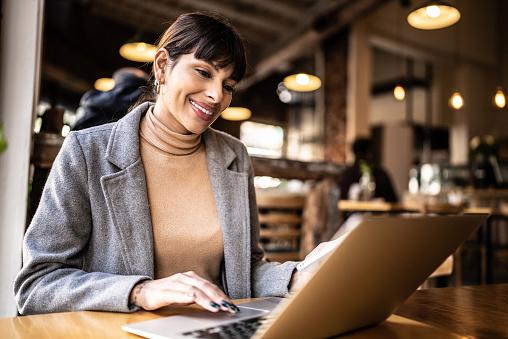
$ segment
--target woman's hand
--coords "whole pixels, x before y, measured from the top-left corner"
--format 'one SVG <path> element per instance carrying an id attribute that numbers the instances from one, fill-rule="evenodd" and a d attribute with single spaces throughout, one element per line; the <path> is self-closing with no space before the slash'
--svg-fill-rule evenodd
<path id="1" fill-rule="evenodd" d="M 289 289 L 290 293 L 294 293 L 299 291 L 310 279 L 313 276 L 314 272 L 306 271 L 308 270 L 299 271 L 295 270 L 292 275 L 291 281 L 290 282 Z"/>
<path id="2" fill-rule="evenodd" d="M 289 288 L 291 293 L 297 292 L 299 290 L 306 284 L 325 260 L 332 253 L 336 246 L 338 246 L 343 239 L 337 239 L 337 240 L 320 243 L 317 247 L 308 254 L 303 262 L 298 265 L 298 269 L 294 271 L 291 279 Z"/>
<path id="3" fill-rule="evenodd" d="M 146 310 L 153 310 L 170 305 L 187 305 L 195 303 L 212 312 L 216 312 L 221 310 L 235 313 L 240 311 L 223 292 L 220 288 L 191 271 L 184 273 L 178 273 L 166 278 L 155 280 L 146 280 L 135 285 L 130 294 L 129 300 L 131 304 L 134 304 Z"/>

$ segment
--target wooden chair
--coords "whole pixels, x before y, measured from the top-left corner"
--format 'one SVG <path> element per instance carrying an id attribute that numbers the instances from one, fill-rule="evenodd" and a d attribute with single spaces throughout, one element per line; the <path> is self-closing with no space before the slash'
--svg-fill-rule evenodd
<path id="1" fill-rule="evenodd" d="M 281 193 L 270 193 L 259 191 L 257 193 L 257 201 L 259 213 L 260 231 L 260 242 L 265 252 L 265 259 L 272 261 L 282 262 L 291 260 L 295 261 L 300 260 L 300 247 L 301 235 L 302 213 L 305 197 L 299 194 Z"/>

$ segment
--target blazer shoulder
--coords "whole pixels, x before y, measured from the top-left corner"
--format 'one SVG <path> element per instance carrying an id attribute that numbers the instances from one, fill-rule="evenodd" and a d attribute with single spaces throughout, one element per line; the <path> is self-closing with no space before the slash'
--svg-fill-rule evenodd
<path id="1" fill-rule="evenodd" d="M 69 133 L 74 135 L 81 145 L 81 146 L 86 148 L 92 145 L 105 144 L 107 145 L 110 136 L 113 128 L 116 122 L 106 124 L 92 127 L 76 131 L 71 131 L 73 132 Z"/>

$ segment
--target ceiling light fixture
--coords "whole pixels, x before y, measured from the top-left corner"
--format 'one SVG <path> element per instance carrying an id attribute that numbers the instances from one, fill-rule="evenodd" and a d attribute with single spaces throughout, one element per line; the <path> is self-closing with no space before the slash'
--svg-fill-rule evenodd
<path id="1" fill-rule="evenodd" d="M 119 51 L 120 55 L 126 59 L 133 61 L 140 62 L 153 62 L 155 54 L 157 47 L 151 44 L 142 42 L 129 42 L 122 45 Z"/>
<path id="2" fill-rule="evenodd" d="M 460 110 L 464 105 L 464 100 L 460 92 L 456 91 L 455 90 L 449 100 L 449 106 L 456 110 Z"/>
<path id="3" fill-rule="evenodd" d="M 221 114 L 222 118 L 227 120 L 236 121 L 240 121 L 249 119 L 251 117 L 252 113 L 248 108 L 240 107 L 227 107 Z"/>
<path id="4" fill-rule="evenodd" d="M 500 87 L 499 86 L 493 98 L 494 105 L 498 108 L 502 109 L 503 108 L 506 106 L 506 98 L 503 89 Z"/>
<path id="5" fill-rule="evenodd" d="M 409 13 L 407 20 L 410 25 L 415 28 L 425 30 L 430 30 L 439 29 L 451 26 L 458 22 L 461 16 L 460 12 L 457 8 L 446 2 L 442 1 L 427 1 L 421 6 L 420 6 Z"/>
<path id="6" fill-rule="evenodd" d="M 401 101 L 403 101 L 405 98 L 405 90 L 403 86 L 401 85 L 397 85 L 394 87 L 393 94 L 396 100 Z"/>
<path id="7" fill-rule="evenodd" d="M 98 78 L 94 83 L 94 88 L 97 90 L 102 91 L 104 92 L 109 91 L 114 88 L 115 84 L 115 81 L 111 78 Z"/>
<path id="8" fill-rule="evenodd" d="M 303 73 L 299 73 L 288 76 L 284 78 L 283 82 L 287 89 L 298 92 L 309 92 L 317 90 L 321 87 L 321 80 L 316 76 L 308 74 Z"/>

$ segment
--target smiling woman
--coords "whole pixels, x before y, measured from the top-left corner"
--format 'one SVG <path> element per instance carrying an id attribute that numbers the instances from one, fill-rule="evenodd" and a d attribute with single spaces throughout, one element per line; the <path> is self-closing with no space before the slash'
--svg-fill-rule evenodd
<path id="1" fill-rule="evenodd" d="M 15 291 L 20 313 L 25 314 L 77 310 L 104 310 L 125 312 L 143 309 L 151 310 L 165 306 L 195 303 L 212 312 L 237 310 L 229 298 L 243 298 L 263 296 L 287 296 L 289 284 L 302 279 L 294 270 L 297 262 L 269 263 L 263 260 L 263 253 L 258 244 L 259 229 L 251 163 L 244 145 L 232 137 L 209 127 L 231 101 L 234 89 L 245 73 L 245 53 L 241 39 L 234 29 L 222 19 L 211 15 L 193 13 L 180 16 L 162 36 L 154 59 L 153 78 L 141 102 L 128 114 L 117 122 L 70 133 L 56 159 L 42 196 L 40 205 L 24 238 L 24 264 L 15 281 Z"/>

